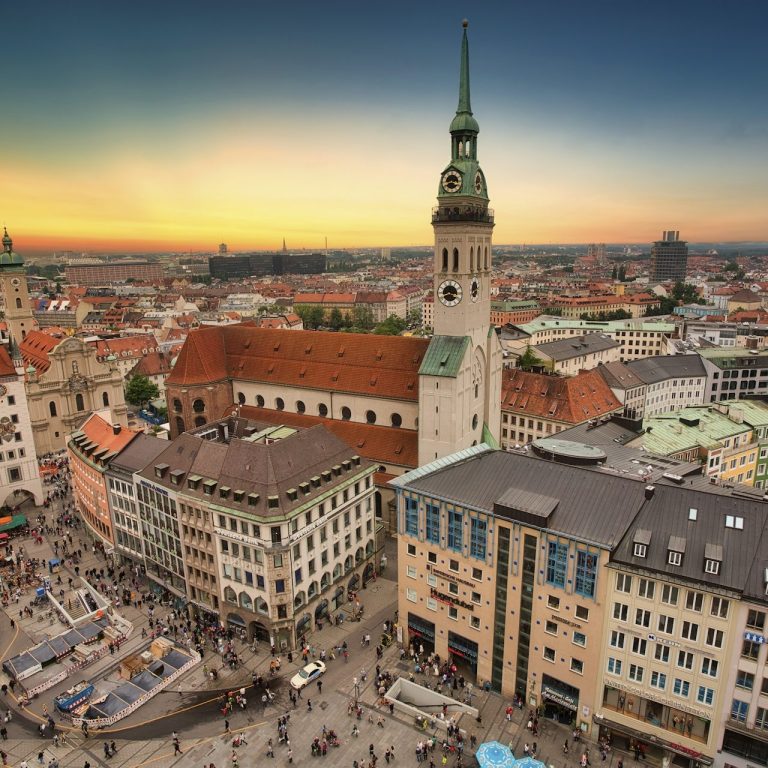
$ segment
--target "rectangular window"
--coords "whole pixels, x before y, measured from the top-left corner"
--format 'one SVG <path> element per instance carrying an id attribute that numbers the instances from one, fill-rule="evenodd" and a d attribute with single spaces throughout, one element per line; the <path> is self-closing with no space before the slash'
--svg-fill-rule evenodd
<path id="1" fill-rule="evenodd" d="M 744 640 L 742 647 L 741 656 L 749 659 L 756 660 L 758 657 L 760 649 L 760 644 L 749 640 Z"/>
<path id="2" fill-rule="evenodd" d="M 683 621 L 681 637 L 692 642 L 696 642 L 698 637 L 699 624 L 687 621 Z"/>
<path id="3" fill-rule="evenodd" d="M 458 610 L 455 606 L 450 606 L 448 609 L 448 617 L 453 620 L 458 620 Z"/>
<path id="4" fill-rule="evenodd" d="M 703 686 L 699 686 L 697 690 L 697 702 L 710 706 L 712 705 L 714 697 L 714 690 L 710 688 Z"/>
<path id="5" fill-rule="evenodd" d="M 406 591 L 406 597 L 408 601 L 415 603 L 417 602 L 417 593 L 415 589 L 409 588 Z"/>
<path id="6" fill-rule="evenodd" d="M 405 534 L 412 536 L 418 536 L 418 501 L 416 498 L 406 497 L 405 524 Z"/>
<path id="7" fill-rule="evenodd" d="M 749 705 L 747 701 L 741 701 L 733 698 L 731 712 L 731 720 L 741 723 L 746 723 Z"/>
<path id="8" fill-rule="evenodd" d="M 548 552 L 546 576 L 547 583 L 560 588 L 564 588 L 566 580 L 568 551 L 568 545 L 566 544 L 550 541 L 548 544 Z"/>
<path id="9" fill-rule="evenodd" d="M 713 597 L 711 605 L 711 615 L 720 618 L 727 618 L 729 607 L 729 600 L 724 598 L 717 597 Z"/>
<path id="10" fill-rule="evenodd" d="M 407 547 L 407 554 L 410 556 L 416 556 L 416 546 L 413 544 L 408 544 Z"/>
<path id="11" fill-rule="evenodd" d="M 480 620 L 480 618 L 476 616 L 471 616 L 470 619 L 470 626 L 474 629 L 478 629 L 478 631 L 481 627 Z"/>
<path id="12" fill-rule="evenodd" d="M 747 619 L 746 626 L 751 629 L 763 630 L 765 625 L 765 611 L 749 610 Z"/>
<path id="13" fill-rule="evenodd" d="M 628 676 L 629 679 L 639 683 L 642 682 L 644 674 L 644 669 L 642 666 L 634 664 L 630 664 Z"/>
<path id="14" fill-rule="evenodd" d="M 656 671 L 651 672 L 650 684 L 651 686 L 661 690 L 664 690 L 666 686 L 666 674 Z"/>
<path id="15" fill-rule="evenodd" d="M 616 630 L 612 630 L 610 638 L 610 646 L 616 648 L 623 649 L 625 644 L 625 633 Z"/>
<path id="16" fill-rule="evenodd" d="M 633 637 L 632 646 L 632 652 L 639 655 L 645 655 L 647 647 L 647 640 L 637 637 Z"/>
<path id="17" fill-rule="evenodd" d="M 470 524 L 470 556 L 479 559 L 486 559 L 487 535 L 487 522 L 485 519 L 472 517 Z"/>
<path id="18" fill-rule="evenodd" d="M 703 598 L 703 594 L 689 589 L 686 594 L 686 609 L 697 612 L 702 612 Z"/>
<path id="19" fill-rule="evenodd" d="M 545 632 L 549 634 L 557 635 L 558 631 L 558 625 L 555 621 L 547 620 L 545 623 Z"/>
<path id="20" fill-rule="evenodd" d="M 417 571 L 416 566 L 414 566 L 408 565 L 406 569 L 408 578 L 413 578 L 413 579 L 417 578 Z"/>
<path id="21" fill-rule="evenodd" d="M 678 652 L 677 665 L 678 667 L 690 670 L 693 668 L 693 654 L 689 652 L 683 651 L 682 650 Z"/>
<path id="22" fill-rule="evenodd" d="M 576 618 L 582 621 L 588 621 L 589 617 L 589 609 L 581 605 L 576 605 L 574 612 Z"/>
<path id="23" fill-rule="evenodd" d="M 583 661 L 575 658 L 571 658 L 570 670 L 578 674 L 583 674 Z"/>
<path id="24" fill-rule="evenodd" d="M 638 608 L 636 611 L 635 625 L 642 626 L 648 628 L 650 625 L 650 621 L 651 615 L 650 611 Z"/>
<path id="25" fill-rule="evenodd" d="M 560 606 L 560 599 L 552 595 L 547 595 L 547 603 L 548 607 L 554 610 L 559 610 Z"/>
<path id="26" fill-rule="evenodd" d="M 454 551 L 461 551 L 463 544 L 463 512 L 456 510 L 450 510 L 448 514 L 448 548 Z"/>
<path id="27" fill-rule="evenodd" d="M 718 672 L 718 661 L 707 657 L 702 658 L 701 674 L 712 677 L 716 677 Z"/>
<path id="28" fill-rule="evenodd" d="M 426 531 L 425 533 L 426 539 L 429 543 L 440 544 L 440 509 L 438 505 L 428 503 L 426 506 Z"/>
<path id="29" fill-rule="evenodd" d="M 754 688 L 754 674 L 741 670 L 737 670 L 737 673 L 735 687 L 750 691 Z"/>
<path id="30" fill-rule="evenodd" d="M 707 645 L 717 648 L 722 648 L 723 644 L 724 634 L 723 630 L 715 629 L 710 627 L 707 631 L 706 640 Z"/>
<path id="31" fill-rule="evenodd" d="M 670 616 L 659 615 L 658 626 L 658 631 L 668 634 L 672 634 L 674 630 L 674 618 Z"/>
<path id="32" fill-rule="evenodd" d="M 654 598 L 655 590 L 655 582 L 648 579 L 643 578 L 639 579 L 638 594 L 639 597 L 651 600 Z"/>
<path id="33" fill-rule="evenodd" d="M 661 601 L 666 604 L 676 606 L 678 602 L 679 593 L 679 589 L 678 587 L 665 584 L 662 588 L 662 592 Z"/>
<path id="34" fill-rule="evenodd" d="M 616 590 L 620 592 L 629 593 L 631 592 L 632 580 L 632 576 L 622 573 L 618 573 L 616 581 Z"/>
<path id="35" fill-rule="evenodd" d="M 582 550 L 577 550 L 576 571 L 574 587 L 574 591 L 578 594 L 588 597 L 594 597 L 598 558 L 597 554 L 592 553 Z"/>
<path id="36" fill-rule="evenodd" d="M 543 652 L 543 656 L 547 661 L 555 662 L 555 650 L 551 648 L 545 646 Z"/>
<path id="37" fill-rule="evenodd" d="M 678 678 L 675 678 L 673 686 L 673 693 L 678 696 L 683 697 L 688 697 L 690 685 L 689 682 Z"/>
<path id="38" fill-rule="evenodd" d="M 582 647 L 586 647 L 586 636 L 583 632 L 575 631 L 573 633 L 572 641 L 573 643 Z"/>
<path id="39" fill-rule="evenodd" d="M 758 708 L 756 713 L 755 724 L 755 728 L 766 730 L 768 729 L 768 709 L 762 708 Z"/>
<path id="40" fill-rule="evenodd" d="M 279 594 L 285 592 L 285 582 L 283 579 L 279 579 L 275 581 L 275 592 Z"/>
<path id="41" fill-rule="evenodd" d="M 668 564 L 675 566 L 680 566 L 682 563 L 682 553 L 671 550 L 668 553 Z"/>
<path id="42" fill-rule="evenodd" d="M 621 675 L 622 665 L 622 661 L 612 657 L 608 657 L 607 670 L 610 674 L 617 675 Z"/>
<path id="43" fill-rule="evenodd" d="M 628 615 L 628 605 L 616 602 L 613 608 L 613 618 L 618 621 L 626 622 Z"/>

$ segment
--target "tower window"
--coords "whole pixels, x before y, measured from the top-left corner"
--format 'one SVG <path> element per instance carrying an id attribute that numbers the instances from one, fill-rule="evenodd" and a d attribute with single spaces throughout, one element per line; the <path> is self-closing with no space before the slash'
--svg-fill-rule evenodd
<path id="1" fill-rule="evenodd" d="M 175 398 L 173 401 L 173 407 L 176 412 L 181 412 L 182 410 L 182 404 L 180 400 L 181 399 Z"/>
<path id="2" fill-rule="evenodd" d="M 485 247 L 484 256 L 484 269 L 487 270 L 489 269 L 489 251 L 487 246 Z"/>
<path id="3" fill-rule="evenodd" d="M 472 428 L 473 430 L 477 428 L 478 424 L 478 418 L 477 414 L 475 414 L 472 419 Z"/>
<path id="4" fill-rule="evenodd" d="M 457 272 L 459 268 L 459 252 L 457 248 L 453 248 L 453 272 Z"/>
<path id="5" fill-rule="evenodd" d="M 22 309 L 22 302 L 21 298 L 16 297 L 16 308 L 18 309 Z"/>
<path id="6" fill-rule="evenodd" d="M 283 398 L 277 397 L 275 401 L 275 406 L 277 410 L 284 410 L 284 402 Z"/>
<path id="7" fill-rule="evenodd" d="M 57 407 L 55 401 L 50 401 L 49 404 L 49 412 L 51 417 L 56 417 L 57 415 Z"/>
<path id="8" fill-rule="evenodd" d="M 196 399 L 193 403 L 193 411 L 196 413 L 202 413 L 205 409 L 205 402 L 201 399 Z"/>
<path id="9" fill-rule="evenodd" d="M 304 402 L 300 400 L 299 399 L 296 403 L 296 411 L 299 413 L 305 413 L 306 407 Z"/>
<path id="10" fill-rule="evenodd" d="M 103 406 L 109 406 L 109 396 L 107 392 L 103 392 L 102 394 L 102 398 Z"/>
<path id="11" fill-rule="evenodd" d="M 448 269 L 448 252 L 447 248 L 443 248 L 442 253 L 442 271 L 447 271 Z"/>
<path id="12" fill-rule="evenodd" d="M 264 397 L 261 395 L 257 395 L 256 398 L 256 403 L 258 407 L 263 408 L 265 403 Z"/>
<path id="13" fill-rule="evenodd" d="M 376 414 L 373 410 L 368 410 L 366 413 L 366 419 L 367 423 L 371 424 L 375 424 L 376 420 Z"/>
<path id="14" fill-rule="evenodd" d="M 76 410 L 79 411 L 83 411 L 84 409 L 84 402 L 83 395 L 79 393 L 76 396 Z"/>
<path id="15" fill-rule="evenodd" d="M 391 418 L 391 425 L 394 427 L 400 427 L 402 424 L 402 417 L 397 413 L 392 413 Z"/>
<path id="16" fill-rule="evenodd" d="M 342 420 L 350 420 L 351 418 L 351 411 L 348 407 L 344 406 L 341 410 L 341 414 Z"/>
<path id="17" fill-rule="evenodd" d="M 318 414 L 322 417 L 327 417 L 328 413 L 328 408 L 326 404 L 322 403 L 320 403 L 318 407 Z"/>
<path id="18" fill-rule="evenodd" d="M 472 245 L 470 248 L 469 271 L 472 272 L 474 271 L 474 248 Z M 478 260 L 479 262 L 479 258 L 480 252 L 478 249 Z"/>

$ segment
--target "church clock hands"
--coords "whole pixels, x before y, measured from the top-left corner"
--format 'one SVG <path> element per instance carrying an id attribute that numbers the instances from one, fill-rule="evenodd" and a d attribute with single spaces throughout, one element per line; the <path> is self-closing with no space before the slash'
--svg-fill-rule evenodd
<path id="1" fill-rule="evenodd" d="M 470 297 L 473 302 L 477 302 L 479 298 L 479 283 L 477 278 L 473 278 L 470 284 Z"/>
<path id="2" fill-rule="evenodd" d="M 462 176 L 458 171 L 451 169 L 444 173 L 442 179 L 442 186 L 445 191 L 451 193 L 455 192 L 461 189 L 462 183 Z"/>
<path id="3" fill-rule="evenodd" d="M 462 295 L 462 288 L 458 282 L 451 280 L 446 280 L 439 285 L 438 292 L 439 298 L 442 304 L 448 307 L 456 306 L 461 301 Z"/>

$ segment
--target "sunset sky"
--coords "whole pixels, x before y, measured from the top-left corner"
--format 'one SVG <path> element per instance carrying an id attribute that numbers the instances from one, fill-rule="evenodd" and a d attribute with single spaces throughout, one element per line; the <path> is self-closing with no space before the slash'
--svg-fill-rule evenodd
<path id="1" fill-rule="evenodd" d="M 696 0 L 484 2 L 433 1 L 179 2 L 31 2 L 6 4 L 2 14 L 2 127 L 0 131 L 0 220 L 12 232 L 18 250 L 212 250 L 223 240 L 234 250 L 280 247 L 284 236 L 292 248 L 348 247 L 431 243 L 429 214 L 449 152 L 448 126 L 456 107 L 462 17 L 469 16 L 473 111 L 481 126 L 478 148 L 496 215 L 495 243 L 647 242 L 674 228 L 687 240 L 768 240 L 768 72 L 764 50 L 768 3 L 763 0 Z"/>

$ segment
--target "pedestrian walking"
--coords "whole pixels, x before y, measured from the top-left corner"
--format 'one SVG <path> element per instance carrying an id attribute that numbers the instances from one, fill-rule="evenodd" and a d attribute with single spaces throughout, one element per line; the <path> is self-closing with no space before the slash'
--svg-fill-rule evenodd
<path id="1" fill-rule="evenodd" d="M 177 735 L 174 735 L 173 739 L 174 753 L 174 757 L 178 754 L 182 754 L 182 750 L 180 748 L 180 743 L 179 739 Z"/>
<path id="2" fill-rule="evenodd" d="M 307 702 L 307 711 L 311 712 L 312 710 L 312 705 L 311 700 L 308 699 Z"/>
<path id="3" fill-rule="evenodd" d="M 274 758 L 273 741 L 271 737 L 268 741 L 267 746 L 267 750 L 266 755 L 271 758 Z"/>
<path id="4" fill-rule="evenodd" d="M 225 735 L 227 735 L 231 734 L 230 725 L 229 719 L 225 719 L 224 724 L 225 731 Z"/>
<path id="5" fill-rule="evenodd" d="M 317 683 L 318 693 L 321 694 L 322 690 L 322 680 L 318 680 Z"/>
<path id="6" fill-rule="evenodd" d="M 287 753 L 288 761 L 289 764 L 293 762 L 292 757 L 293 753 L 291 748 L 289 748 Z"/>

